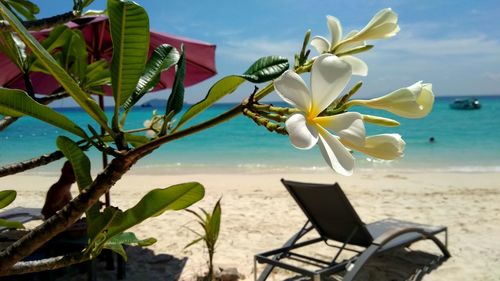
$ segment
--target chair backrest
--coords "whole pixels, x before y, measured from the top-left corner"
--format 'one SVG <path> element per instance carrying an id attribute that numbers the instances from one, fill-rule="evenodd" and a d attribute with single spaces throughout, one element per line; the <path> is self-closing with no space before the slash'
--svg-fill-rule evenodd
<path id="1" fill-rule="evenodd" d="M 355 245 L 368 247 L 373 241 L 373 238 L 368 231 L 344 193 L 338 184 L 322 184 L 308 183 L 289 181 L 282 179 L 282 182 L 321 236 L 324 238 Z"/>

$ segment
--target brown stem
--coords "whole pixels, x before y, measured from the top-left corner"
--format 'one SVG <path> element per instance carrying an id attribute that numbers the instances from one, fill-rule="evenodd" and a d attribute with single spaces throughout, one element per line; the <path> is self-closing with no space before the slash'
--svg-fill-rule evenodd
<path id="1" fill-rule="evenodd" d="M 63 24 L 69 21 L 80 17 L 80 12 L 76 11 L 72 11 L 62 14 L 51 17 L 30 21 L 23 21 L 22 23 L 25 28 L 32 31 L 40 30 L 53 27 L 59 25 Z M 4 32 L 7 31 L 12 31 L 10 24 L 4 20 L 0 20 L 0 31 Z"/>
<path id="2" fill-rule="evenodd" d="M 5 116 L 1 119 L 0 120 L 0 131 L 2 131 L 6 128 L 12 124 L 16 121 L 17 121 L 18 117 L 6 116 Z"/>
<path id="3" fill-rule="evenodd" d="M 6 176 L 15 174 L 31 169 L 44 165 L 46 165 L 54 161 L 61 159 L 64 155 L 59 151 L 55 151 L 50 154 L 45 154 L 36 158 L 32 158 L 32 159 L 21 162 L 0 167 L 0 178 Z"/>
<path id="4" fill-rule="evenodd" d="M 70 226 L 81 217 L 84 212 L 91 206 L 95 204 L 103 194 L 109 190 L 130 168 L 137 160 L 153 151 L 152 149 L 141 154 L 128 154 L 113 160 L 103 172 L 99 174 L 91 184 L 61 210 L 37 227 L 8 247 L 0 252 L 0 273 L 5 272 L 23 258 L 29 255 L 56 235 L 60 233 Z"/>
<path id="5" fill-rule="evenodd" d="M 14 275 L 30 273 L 57 269 L 69 266 L 87 261 L 91 258 L 89 255 L 85 255 L 82 253 L 76 253 L 63 256 L 54 257 L 46 259 L 33 261 L 29 261 L 19 262 L 9 269 L 5 271 L 0 272 L 0 276 Z"/>

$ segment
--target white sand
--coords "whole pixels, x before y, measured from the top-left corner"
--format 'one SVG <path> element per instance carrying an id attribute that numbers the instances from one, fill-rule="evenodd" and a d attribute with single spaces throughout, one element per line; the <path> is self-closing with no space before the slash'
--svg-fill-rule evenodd
<path id="1" fill-rule="evenodd" d="M 226 174 L 222 173 L 170 175 L 127 175 L 111 190 L 113 204 L 123 209 L 133 206 L 149 189 L 190 181 L 198 181 L 206 187 L 206 197 L 192 209 L 200 207 L 210 209 L 222 195 L 222 229 L 215 259 L 216 264 L 236 267 L 249 279 L 253 279 L 253 256 L 257 253 L 279 247 L 304 224 L 306 219 L 279 181 L 282 177 L 292 180 L 329 183 L 338 181 L 365 222 L 391 217 L 423 223 L 449 226 L 449 246 L 452 257 L 436 270 L 426 276 L 424 280 L 468 280 L 487 281 L 500 280 L 500 182 L 498 173 L 402 173 L 371 171 L 361 171 L 350 177 L 344 177 L 329 173 L 259 174 L 255 173 L 239 174 Z M 172 255 L 178 259 L 188 258 L 180 278 L 189 280 L 206 269 L 206 252 L 200 244 L 184 250 L 184 246 L 195 237 L 186 227 L 197 229 L 193 216 L 185 211 L 166 213 L 132 229 L 140 238 L 155 237 L 160 241 L 149 248 L 155 253 L 149 252 L 149 263 L 130 263 L 127 280 L 148 280 L 148 275 L 150 280 L 170 280 L 168 269 L 161 266 L 161 261 L 170 259 L 166 254 Z M 20 175 L 0 179 L 0 189 L 18 189 L 18 198 L 12 206 L 42 207 L 47 188 L 56 180 L 56 176 Z"/>

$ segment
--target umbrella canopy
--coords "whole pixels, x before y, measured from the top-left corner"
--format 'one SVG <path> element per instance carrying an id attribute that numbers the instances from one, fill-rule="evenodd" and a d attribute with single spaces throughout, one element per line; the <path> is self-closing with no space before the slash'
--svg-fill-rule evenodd
<path id="1" fill-rule="evenodd" d="M 184 82 L 184 86 L 190 86 L 210 78 L 216 74 L 215 61 L 215 45 L 195 40 L 154 31 L 150 31 L 150 38 L 149 55 L 150 57 L 155 48 L 162 44 L 168 44 L 180 50 L 181 45 L 184 45 L 186 60 L 186 74 Z M 86 43 L 90 61 L 103 58 L 110 62 L 112 57 L 112 43 L 109 31 L 109 22 L 107 16 L 96 16 L 94 17 L 84 17 L 73 20 L 65 24 L 70 28 L 82 30 Z M 0 68 L 2 71 L 0 74 L 0 85 L 10 88 L 25 89 L 23 77 L 16 65 L 9 60 L 10 59 L 0 52 Z M 36 94 L 53 94 L 59 87 L 58 82 L 51 76 L 38 72 L 32 72 L 30 76 Z M 155 91 L 171 87 L 174 79 L 174 70 L 171 69 L 162 73 L 160 83 L 152 90 Z M 32 33 L 37 40 L 44 40 L 49 34 L 52 29 L 47 29 Z M 107 86 L 105 90 L 108 95 L 111 95 L 111 89 Z"/>

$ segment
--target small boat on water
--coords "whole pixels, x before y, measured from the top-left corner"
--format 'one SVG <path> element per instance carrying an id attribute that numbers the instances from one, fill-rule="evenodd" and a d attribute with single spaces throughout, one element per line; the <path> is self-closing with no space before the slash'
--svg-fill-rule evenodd
<path id="1" fill-rule="evenodd" d="M 469 98 L 465 99 L 456 99 L 451 103 L 449 105 L 451 109 L 468 110 L 476 109 L 480 109 L 481 108 L 481 104 L 479 102 L 476 98 Z"/>

